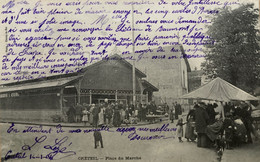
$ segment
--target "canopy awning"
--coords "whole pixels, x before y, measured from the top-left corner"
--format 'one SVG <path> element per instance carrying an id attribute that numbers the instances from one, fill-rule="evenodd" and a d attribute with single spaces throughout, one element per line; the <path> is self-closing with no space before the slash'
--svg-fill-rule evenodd
<path id="1" fill-rule="evenodd" d="M 65 86 L 78 79 L 83 76 L 73 76 L 75 77 L 70 77 L 55 79 L 40 81 L 34 82 L 23 84 L 8 86 L 0 88 L 0 93 L 13 92 L 21 91 L 26 90 L 38 89 L 45 88 L 49 88 Z"/>
<path id="2" fill-rule="evenodd" d="M 225 101 L 225 102 L 233 100 L 247 101 L 248 100 L 260 100 L 244 91 L 229 83 L 218 77 L 210 82 L 191 92 L 182 96 L 181 98 L 186 99 L 204 99 L 208 100 Z"/>

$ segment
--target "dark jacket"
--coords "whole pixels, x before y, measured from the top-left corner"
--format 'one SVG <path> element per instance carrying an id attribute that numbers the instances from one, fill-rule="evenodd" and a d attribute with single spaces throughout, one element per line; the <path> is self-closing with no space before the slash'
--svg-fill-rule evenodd
<path id="1" fill-rule="evenodd" d="M 214 109 L 213 105 L 209 104 L 211 105 L 208 105 L 206 110 L 208 114 L 209 118 L 209 123 L 210 125 L 214 123 L 216 120 L 215 119 L 216 113 Z"/>
<path id="2" fill-rule="evenodd" d="M 76 105 L 75 110 L 75 114 L 78 115 L 82 115 L 82 110 L 83 112 L 84 108 L 82 105 Z"/>
<path id="3" fill-rule="evenodd" d="M 175 107 L 175 114 L 180 115 L 182 115 L 182 109 L 180 104 L 177 104 Z"/>
<path id="4" fill-rule="evenodd" d="M 96 106 L 93 110 L 92 113 L 94 117 L 98 116 L 99 112 L 100 112 L 100 108 Z"/>
<path id="5" fill-rule="evenodd" d="M 199 108 L 196 108 L 195 112 L 196 120 L 195 118 L 196 126 L 196 131 L 199 133 L 205 133 L 205 130 L 207 126 L 209 121 L 209 117 L 205 109 L 201 107 L 197 107 Z"/>
<path id="6" fill-rule="evenodd" d="M 111 119 L 113 114 L 113 111 L 111 107 L 109 106 L 108 106 L 105 111 L 106 117 L 106 118 Z"/>
<path id="7" fill-rule="evenodd" d="M 100 141 L 102 138 L 101 132 L 99 131 L 94 131 L 94 137 L 95 141 Z"/>

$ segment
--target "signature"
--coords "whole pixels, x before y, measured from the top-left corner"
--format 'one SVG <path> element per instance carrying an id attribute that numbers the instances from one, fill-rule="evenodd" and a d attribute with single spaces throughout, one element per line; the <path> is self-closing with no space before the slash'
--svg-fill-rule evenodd
<path id="1" fill-rule="evenodd" d="M 66 144 L 64 143 L 68 140 L 68 136 L 67 136 L 63 137 L 63 138 L 59 140 L 60 139 L 56 138 L 54 144 L 52 145 L 45 145 L 44 148 L 47 149 L 51 150 L 52 152 L 48 153 L 46 157 L 51 160 L 52 160 L 56 159 L 54 160 L 60 159 L 74 155 L 76 155 L 76 152 L 72 151 L 67 151 L 67 147 L 70 146 L 71 146 L 72 142 L 71 142 L 67 145 L 68 146 L 66 147 L 61 145 L 65 144 L 64 145 Z M 58 157 L 54 158 L 54 157 L 58 155 Z M 61 156 L 59 156 L 59 155 L 63 155 Z"/>
<path id="2" fill-rule="evenodd" d="M 35 147 L 41 143 L 45 143 L 47 137 L 48 136 L 44 135 L 40 137 L 35 137 L 34 141 L 35 142 L 31 145 L 26 144 L 21 147 L 22 151 L 20 152 L 14 152 L 11 150 L 8 151 L 5 156 L 5 160 L 10 159 L 26 159 L 24 158 L 31 159 L 43 159 L 56 160 L 71 156 L 76 155 L 76 152 L 74 151 L 67 150 L 69 146 L 73 145 L 72 144 L 72 142 L 68 143 L 68 141 L 67 143 L 68 137 L 66 136 L 60 139 L 56 138 L 54 142 L 55 143 L 44 145 L 43 148 L 47 150 L 50 150 L 50 152 L 45 155 L 41 154 L 39 155 L 38 153 L 37 155 L 26 151 L 32 151 L 34 147 Z"/>
<path id="3" fill-rule="evenodd" d="M 34 144 L 30 145 L 32 146 L 26 145 L 22 146 L 22 150 L 25 150 L 23 151 L 27 150 L 31 150 L 33 146 L 34 146 L 38 143 L 41 143 L 47 139 L 47 136 L 45 135 L 41 136 L 40 138 L 36 137 L 35 136 L 35 140 Z"/>

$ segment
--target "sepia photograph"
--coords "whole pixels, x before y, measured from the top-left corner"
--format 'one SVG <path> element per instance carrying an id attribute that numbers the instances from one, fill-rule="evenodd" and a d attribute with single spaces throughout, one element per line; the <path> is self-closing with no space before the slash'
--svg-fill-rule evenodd
<path id="1" fill-rule="evenodd" d="M 260 18 L 259 9 L 260 1 L 256 0 L 1 0 L 0 5 L 0 61 L 0 148 L 1 162 L 44 162 L 48 161 L 67 162 L 75 161 L 124 162 L 255 162 L 260 160 L 260 35 Z"/>

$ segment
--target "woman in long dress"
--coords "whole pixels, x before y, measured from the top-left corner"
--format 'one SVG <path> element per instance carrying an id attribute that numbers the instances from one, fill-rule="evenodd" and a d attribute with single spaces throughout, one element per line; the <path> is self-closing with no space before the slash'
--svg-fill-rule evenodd
<path id="1" fill-rule="evenodd" d="M 121 112 L 120 111 L 121 117 L 121 122 L 125 119 L 126 115 L 125 109 L 124 108 L 120 110 Z"/>
<path id="2" fill-rule="evenodd" d="M 117 107 L 114 112 L 113 119 L 113 124 L 115 127 L 119 127 L 121 125 L 120 112 Z"/>
<path id="3" fill-rule="evenodd" d="M 93 123 L 93 113 L 92 113 L 95 106 L 96 105 L 92 104 L 90 110 L 89 111 L 90 113 L 89 118 L 89 122 L 91 126 Z"/>
<path id="4" fill-rule="evenodd" d="M 185 131 L 185 137 L 189 143 L 190 139 L 193 142 L 196 138 L 196 136 L 194 132 L 195 126 L 195 110 L 193 107 L 189 112 L 186 119 L 187 123 Z"/>
<path id="5" fill-rule="evenodd" d="M 104 119 L 104 114 L 105 108 L 103 107 L 101 107 L 101 109 L 99 113 L 99 124 L 97 125 L 101 125 L 101 126 L 105 124 Z"/>

